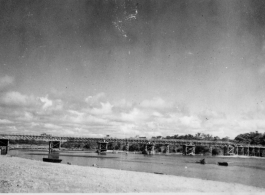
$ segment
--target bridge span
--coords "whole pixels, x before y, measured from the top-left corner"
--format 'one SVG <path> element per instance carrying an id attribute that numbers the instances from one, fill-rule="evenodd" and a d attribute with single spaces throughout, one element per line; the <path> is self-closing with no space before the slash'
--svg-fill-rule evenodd
<path id="1" fill-rule="evenodd" d="M 130 143 L 134 143 L 145 144 L 149 143 L 158 144 L 181 145 L 190 144 L 198 146 L 204 146 L 213 145 L 218 146 L 231 145 L 235 145 L 235 143 L 226 141 L 217 141 L 197 140 L 191 140 L 171 139 L 151 139 L 131 138 L 101 138 L 81 137 L 76 137 L 56 136 L 44 136 L 38 135 L 8 134 L 0 134 L 0 138 L 3 137 L 1 138 L 12 140 L 31 140 L 52 141 L 60 141 L 65 142 L 63 141 L 84 142 L 113 142 Z"/>
<path id="2" fill-rule="evenodd" d="M 183 155 L 194 155 L 196 146 L 204 146 L 209 148 L 209 152 L 211 155 L 213 148 L 218 148 L 222 149 L 224 155 L 232 155 L 236 154 L 236 155 L 259 156 L 265 156 L 265 147 L 261 146 L 245 144 L 233 142 L 225 141 L 218 141 L 196 140 L 191 140 L 169 139 L 158 139 L 124 138 L 125 139 L 119 138 L 102 138 L 80 137 L 53 136 L 33 135 L 6 134 L 0 134 L 0 147 L 1 145 L 1 139 L 10 140 L 40 140 L 49 142 L 49 151 L 52 151 L 53 146 L 60 146 L 61 142 L 71 141 L 74 142 L 94 142 L 98 143 L 98 152 L 106 151 L 108 143 L 115 142 L 125 143 L 127 152 L 129 149 L 129 145 L 136 143 L 145 145 L 145 152 L 149 154 L 153 154 L 154 152 L 155 145 L 162 145 L 166 147 L 166 153 L 169 153 L 169 146 L 182 146 Z"/>

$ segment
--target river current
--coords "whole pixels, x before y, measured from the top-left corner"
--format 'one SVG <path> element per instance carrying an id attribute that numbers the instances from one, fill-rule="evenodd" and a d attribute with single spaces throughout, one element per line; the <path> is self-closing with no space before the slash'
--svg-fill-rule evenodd
<path id="1" fill-rule="evenodd" d="M 61 151 L 59 158 L 63 160 L 61 163 L 66 164 L 68 163 L 73 165 L 88 166 L 95 166 L 103 168 L 119 169 L 133 171 L 172 175 L 203 179 L 208 180 L 221 181 L 231 183 L 236 183 L 265 188 L 265 158 L 251 157 L 253 158 L 231 157 L 222 157 L 200 156 L 167 155 L 163 154 L 148 155 L 129 153 L 130 154 L 122 153 L 108 153 L 105 155 L 99 155 L 95 152 L 83 151 Z M 38 160 L 42 161 L 42 158 L 48 158 L 48 151 L 20 150 L 10 150 L 9 155 L 30 159 Z M 207 164 L 203 165 L 195 162 L 203 158 L 206 159 Z M 228 162 L 230 166 L 219 166 L 217 162 Z"/>

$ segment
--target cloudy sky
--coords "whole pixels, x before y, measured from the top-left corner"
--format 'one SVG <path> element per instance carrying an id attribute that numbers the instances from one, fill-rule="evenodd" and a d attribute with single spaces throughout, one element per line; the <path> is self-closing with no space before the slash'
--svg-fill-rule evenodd
<path id="1" fill-rule="evenodd" d="M 265 126 L 265 58 L 265 1 L 233 0 L 171 0 L 124 0 L 115 1 L 91 0 L 50 0 L 20 1 L 0 0 L 0 133 L 38 134 L 47 133 L 54 135 L 99 137 L 109 135 L 114 137 L 155 136 L 194 134 L 199 132 L 221 137 L 228 136 L 232 138 L 239 134 L 254 131 L 264 132 Z"/>

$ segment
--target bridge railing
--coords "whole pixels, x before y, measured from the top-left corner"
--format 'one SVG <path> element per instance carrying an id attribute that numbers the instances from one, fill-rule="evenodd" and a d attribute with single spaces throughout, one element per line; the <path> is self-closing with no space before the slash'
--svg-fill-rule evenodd
<path id="1" fill-rule="evenodd" d="M 202 140 L 191 140 L 171 139 L 154 139 L 134 138 L 102 138 L 82 137 L 58 136 L 42 135 L 36 135 L 16 134 L 0 134 L 0 137 L 11 139 L 22 139 L 26 140 L 30 139 L 41 140 L 47 140 L 74 141 L 92 141 L 97 142 L 104 141 L 104 140 L 108 142 L 117 142 L 138 143 L 149 143 L 147 142 L 158 144 L 186 144 L 207 145 L 230 145 L 248 147 L 263 147 L 265 146 L 256 145 L 252 145 L 244 143 L 240 143 L 236 141 L 222 141 Z"/>

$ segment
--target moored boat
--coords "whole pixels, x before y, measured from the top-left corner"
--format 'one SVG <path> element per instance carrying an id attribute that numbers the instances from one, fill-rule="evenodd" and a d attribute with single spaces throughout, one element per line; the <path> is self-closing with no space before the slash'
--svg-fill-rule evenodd
<path id="1" fill-rule="evenodd" d="M 218 165 L 223 166 L 228 166 L 228 162 L 218 162 Z"/>
<path id="2" fill-rule="evenodd" d="M 63 160 L 61 159 L 47 158 L 43 158 L 43 161 L 46 162 L 59 163 Z"/>

